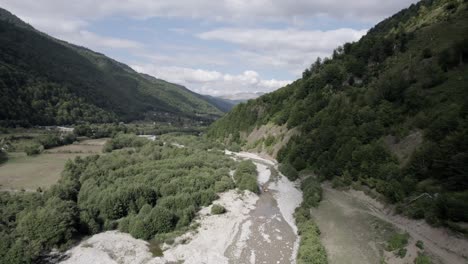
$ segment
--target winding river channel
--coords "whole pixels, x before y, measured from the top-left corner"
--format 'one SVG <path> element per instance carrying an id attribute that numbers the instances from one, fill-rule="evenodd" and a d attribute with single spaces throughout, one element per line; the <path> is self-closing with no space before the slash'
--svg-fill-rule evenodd
<path id="1" fill-rule="evenodd" d="M 297 248 L 299 240 L 295 224 L 292 220 L 291 210 L 300 204 L 301 198 L 301 194 L 295 187 L 293 183 L 289 181 L 277 171 L 276 162 L 264 159 L 255 154 L 249 153 L 235 153 L 236 157 L 252 160 L 257 167 L 258 175 L 258 182 L 261 188 L 261 192 L 257 201 L 255 208 L 250 213 L 248 218 L 244 220 L 233 241 L 224 254 L 229 258 L 229 263 L 294 263 L 297 252 Z M 285 199 L 296 201 L 292 204 L 285 204 Z M 281 209 L 277 200 L 281 200 L 281 206 L 287 206 Z M 245 245 L 244 247 L 238 245 Z"/>

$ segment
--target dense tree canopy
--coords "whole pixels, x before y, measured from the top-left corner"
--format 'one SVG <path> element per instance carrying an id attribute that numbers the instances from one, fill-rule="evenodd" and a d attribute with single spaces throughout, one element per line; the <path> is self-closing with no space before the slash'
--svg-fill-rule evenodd
<path id="1" fill-rule="evenodd" d="M 108 144 L 110 153 L 100 156 L 96 155 L 83 158 L 78 157 L 72 162 L 68 162 L 59 182 L 46 191 L 34 193 L 22 192 L 14 193 L 0 192 L 0 263 L 35 263 L 53 248 L 64 249 L 71 245 L 75 239 L 107 230 L 117 229 L 129 233 L 137 238 L 152 239 L 157 235 L 187 228 L 201 207 L 210 205 L 217 197 L 217 193 L 237 187 L 258 192 L 255 164 L 246 161 L 239 163 L 225 155 L 221 145 L 193 136 L 182 136 L 162 135 L 159 140 L 153 141 L 130 134 L 117 134 Z M 229 174 L 230 170 L 235 170 L 236 185 Z"/>
<path id="2" fill-rule="evenodd" d="M 425 0 L 411 6 L 375 26 L 358 42 L 346 44 L 335 51 L 330 59 L 318 60 L 305 70 L 301 79 L 279 90 L 235 107 L 230 113 L 213 124 L 207 134 L 228 143 L 244 144 L 245 137 L 256 127 L 269 123 L 300 129 L 300 134 L 295 136 L 278 153 L 278 160 L 285 164 L 283 168 L 293 167 L 297 170 L 312 169 L 323 179 L 334 179 L 336 185 L 350 184 L 355 180 L 385 195 L 390 202 L 401 203 L 401 209 L 407 213 L 422 205 L 405 206 L 408 198 L 424 193 L 430 193 L 433 200 L 422 216 L 434 223 L 447 223 L 446 220 L 461 221 L 468 220 L 466 197 L 468 193 L 468 144 L 467 87 L 468 79 L 468 7 L 466 2 Z M 392 145 L 420 133 L 424 134 L 421 143 L 411 142 L 405 144 L 414 144 L 416 151 L 397 157 Z M 396 138 L 396 142 L 388 143 L 388 137 Z"/>

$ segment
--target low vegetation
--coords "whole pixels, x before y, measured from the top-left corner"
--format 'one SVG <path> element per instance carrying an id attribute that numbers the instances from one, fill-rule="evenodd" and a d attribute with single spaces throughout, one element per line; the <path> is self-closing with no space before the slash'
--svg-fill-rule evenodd
<path id="1" fill-rule="evenodd" d="M 0 164 L 8 160 L 8 156 L 6 152 L 2 149 L 0 147 Z"/>
<path id="2" fill-rule="evenodd" d="M 227 211 L 226 210 L 223 206 L 216 204 L 214 204 L 211 208 L 211 213 L 216 215 L 219 214 L 223 214 Z"/>
<path id="3" fill-rule="evenodd" d="M 88 123 L 76 125 L 74 132 L 77 136 L 84 136 L 90 138 L 94 138 L 113 137 L 119 133 L 124 133 L 142 135 L 159 135 L 176 132 L 187 134 L 198 134 L 204 130 L 204 127 L 198 122 L 180 118 L 182 119 L 171 120 L 170 125 L 166 122 L 138 122 L 126 124 L 121 123 L 95 124 L 88 124 Z"/>
<path id="4" fill-rule="evenodd" d="M 419 240 L 418 240 L 415 245 L 417 245 L 415 246 L 422 250 L 424 249 L 424 245 L 423 241 Z"/>
<path id="5" fill-rule="evenodd" d="M 420 252 L 414 261 L 414 264 L 431 264 L 433 263 L 430 258 L 426 255 L 421 253 Z"/>
<path id="6" fill-rule="evenodd" d="M 77 138 L 75 134 L 71 132 L 64 133 L 42 129 L 33 129 L 32 131 L 23 133 L 19 132 L 10 131 L 6 130 L 6 133 L 0 139 L 0 147 L 9 152 L 24 152 L 28 155 L 35 155 L 39 154 L 45 150 L 59 146 L 71 144 L 76 141 Z"/>
<path id="7" fill-rule="evenodd" d="M 407 233 L 395 233 L 394 235 L 390 237 L 391 238 L 387 241 L 387 245 L 386 250 L 391 251 L 398 251 L 404 248 L 408 245 L 409 234 Z"/>
<path id="8" fill-rule="evenodd" d="M 294 181 L 298 178 L 299 175 L 297 171 L 293 166 L 288 163 L 285 164 L 281 163 L 278 168 L 281 173 L 286 176 L 289 180 Z"/>
<path id="9" fill-rule="evenodd" d="M 255 193 L 259 193 L 259 188 L 257 184 L 257 172 L 255 164 L 251 161 L 250 160 L 240 161 L 238 168 L 234 174 L 234 179 L 237 186 L 242 190 L 248 190 Z"/>
<path id="10" fill-rule="evenodd" d="M 135 148 L 140 147 L 144 145 L 148 142 L 148 139 L 141 137 L 139 137 L 133 134 L 127 134 L 119 133 L 113 138 L 105 143 L 103 150 L 105 152 L 110 152 L 117 149 L 121 149 L 127 147 L 133 147 Z"/>
<path id="11" fill-rule="evenodd" d="M 225 155 L 222 150 L 211 143 L 192 136 L 164 136 L 166 142 L 141 139 L 134 135 L 117 134 L 112 143 L 112 149 L 119 149 L 102 156 L 94 155 L 83 158 L 79 157 L 67 163 L 59 182 L 44 192 L 20 192 L 16 193 L 0 192 L 0 234 L 2 238 L 0 242 L 0 263 L 35 263 L 53 248 L 66 249 L 77 239 L 84 235 L 90 235 L 106 230 L 118 229 L 131 234 L 136 238 L 151 239 L 158 235 L 188 228 L 197 211 L 203 206 L 209 206 L 217 197 L 217 193 L 236 187 L 257 191 L 250 179 L 256 176 L 255 166 L 248 162 L 237 163 Z M 236 167 L 238 184 L 235 186 L 228 172 Z M 170 142 L 183 142 L 184 148 L 173 146 Z M 214 206 L 214 213 L 221 213 L 222 209 Z"/>
<path id="12" fill-rule="evenodd" d="M 294 215 L 299 234 L 301 238 L 297 258 L 297 264 L 326 264 L 328 263 L 326 251 L 320 240 L 320 231 L 318 227 L 314 222 L 311 215 L 310 210 L 312 207 L 316 207 L 321 200 L 322 190 L 319 182 L 310 176 L 302 183 L 301 188 L 304 193 L 304 200 L 299 208 L 297 208 Z"/>

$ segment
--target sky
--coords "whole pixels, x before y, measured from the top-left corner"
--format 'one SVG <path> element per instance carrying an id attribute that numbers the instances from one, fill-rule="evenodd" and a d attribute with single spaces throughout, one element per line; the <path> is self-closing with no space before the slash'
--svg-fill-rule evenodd
<path id="1" fill-rule="evenodd" d="M 198 93 L 217 96 L 248 92 L 269 92 L 284 86 L 300 77 L 303 70 L 319 57 L 323 58 L 329 56 L 335 48 L 347 42 L 357 41 L 375 24 L 417 1 L 411 0 L 360 0 L 356 1 L 342 0 L 78 0 L 0 0 L 0 7 L 5 8 L 39 30 L 57 38 L 92 49 L 131 66 L 134 70 L 152 75 L 158 78 L 183 85 Z"/>

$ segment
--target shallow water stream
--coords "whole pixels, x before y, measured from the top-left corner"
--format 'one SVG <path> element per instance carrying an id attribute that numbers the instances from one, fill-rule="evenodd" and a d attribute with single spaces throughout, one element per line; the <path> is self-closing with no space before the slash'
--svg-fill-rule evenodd
<path id="1" fill-rule="evenodd" d="M 278 197 L 278 190 L 270 189 L 270 185 L 277 184 L 281 176 L 273 164 L 258 159 L 250 158 L 257 166 L 259 174 L 259 184 L 261 188 L 261 193 L 254 209 L 250 212 L 249 216 L 240 226 L 234 239 L 226 251 L 225 256 L 229 258 L 229 263 L 292 263 L 295 258 L 295 245 L 298 241 L 298 237 L 295 231 L 285 219 L 279 207 L 275 197 Z"/>

